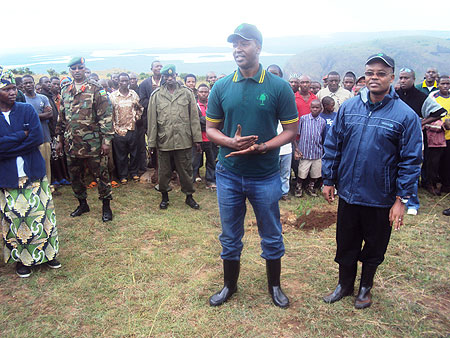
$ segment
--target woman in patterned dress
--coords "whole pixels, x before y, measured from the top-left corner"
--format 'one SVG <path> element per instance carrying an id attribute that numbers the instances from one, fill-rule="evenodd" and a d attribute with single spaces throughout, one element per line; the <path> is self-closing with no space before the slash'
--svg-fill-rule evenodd
<path id="1" fill-rule="evenodd" d="M 62 265 L 55 259 L 59 249 L 59 243 L 53 202 L 49 184 L 46 177 L 45 162 L 39 151 L 39 146 L 43 141 L 43 135 L 38 115 L 31 105 L 23 103 L 15 102 L 17 91 L 12 73 L 0 68 L 0 192 L 0 221 L 3 240 L 4 262 L 9 263 L 16 262 L 16 273 L 21 277 L 29 277 L 32 271 L 30 267 L 41 264 L 45 264 L 52 268 L 58 268 Z"/>

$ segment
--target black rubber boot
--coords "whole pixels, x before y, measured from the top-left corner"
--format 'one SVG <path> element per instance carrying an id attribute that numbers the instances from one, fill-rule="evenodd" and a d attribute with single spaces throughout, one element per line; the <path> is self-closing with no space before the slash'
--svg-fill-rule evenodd
<path id="1" fill-rule="evenodd" d="M 224 278 L 224 285 L 222 289 L 218 292 L 211 296 L 208 303 L 212 306 L 219 306 L 226 302 L 237 290 L 237 281 L 239 276 L 240 268 L 240 261 L 223 260 Z"/>
<path id="2" fill-rule="evenodd" d="M 169 201 L 168 192 L 161 192 L 162 196 L 162 200 L 159 206 L 161 210 L 162 209 L 167 209 L 169 204 Z"/>
<path id="3" fill-rule="evenodd" d="M 102 221 L 105 222 L 112 221 L 113 216 L 112 211 L 110 207 L 110 200 L 108 199 L 103 199 L 102 216 Z"/>
<path id="4" fill-rule="evenodd" d="M 357 264 L 350 266 L 339 265 L 339 282 L 337 286 L 333 292 L 323 297 L 324 302 L 329 303 L 333 303 L 340 300 L 344 297 L 348 296 L 353 295 L 354 289 L 354 284 L 356 276 L 357 270 Z"/>
<path id="5" fill-rule="evenodd" d="M 280 286 L 281 264 L 281 259 L 274 260 L 266 260 L 266 268 L 267 272 L 268 284 L 269 293 L 271 294 L 273 302 L 276 306 L 283 308 L 287 308 L 289 305 L 289 300 L 287 296 L 283 292 Z"/>
<path id="6" fill-rule="evenodd" d="M 86 213 L 90 211 L 90 209 L 87 203 L 86 199 L 78 199 L 79 201 L 79 206 L 69 215 L 72 217 L 76 217 L 80 216 L 84 213 Z"/>
<path id="7" fill-rule="evenodd" d="M 355 301 L 355 309 L 363 309 L 371 306 L 372 303 L 371 294 L 370 292 L 373 286 L 374 277 L 378 266 L 363 264 L 362 269 L 361 279 L 359 291 L 357 297 Z"/>
<path id="8" fill-rule="evenodd" d="M 199 209 L 200 207 L 197 203 L 193 198 L 192 194 L 186 196 L 186 200 L 185 203 L 189 206 L 194 209 Z"/>

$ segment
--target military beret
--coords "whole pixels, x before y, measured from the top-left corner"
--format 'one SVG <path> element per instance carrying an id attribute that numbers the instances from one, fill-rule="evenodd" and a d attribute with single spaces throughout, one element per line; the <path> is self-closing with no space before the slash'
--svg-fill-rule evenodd
<path id="1" fill-rule="evenodd" d="M 84 65 L 85 63 L 85 59 L 82 57 L 75 57 L 73 58 L 72 58 L 68 64 L 68 67 L 71 67 L 75 65 L 80 64 Z"/>
<path id="2" fill-rule="evenodd" d="M 162 68 L 161 73 L 163 75 L 175 75 L 176 73 L 176 69 L 175 65 L 171 64 L 168 64 Z"/>

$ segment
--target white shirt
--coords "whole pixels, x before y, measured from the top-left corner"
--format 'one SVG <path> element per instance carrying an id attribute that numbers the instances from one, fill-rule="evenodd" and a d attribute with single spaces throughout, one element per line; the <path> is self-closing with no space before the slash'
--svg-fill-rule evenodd
<path id="1" fill-rule="evenodd" d="M 26 175 L 24 171 L 24 161 L 22 157 L 20 156 L 19 155 L 16 159 L 16 163 L 18 172 L 18 177 L 22 177 L 26 176 Z M 6 112 L 2 112 L 6 120 L 9 125 L 11 124 L 10 121 L 9 114 L 10 116 L 10 111 Z"/>
<path id="2" fill-rule="evenodd" d="M 292 147 L 291 143 L 288 143 L 280 147 L 280 151 L 279 155 L 281 156 L 282 155 L 291 154 L 292 152 Z M 277 131 L 278 136 L 283 130 L 283 128 L 280 122 L 278 124 Z"/>

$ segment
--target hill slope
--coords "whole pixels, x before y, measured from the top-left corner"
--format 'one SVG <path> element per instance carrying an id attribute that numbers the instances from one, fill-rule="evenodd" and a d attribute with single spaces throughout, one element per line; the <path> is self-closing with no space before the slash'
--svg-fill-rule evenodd
<path id="1" fill-rule="evenodd" d="M 450 40 L 439 38 L 420 36 L 411 36 L 388 39 L 380 39 L 341 46 L 331 46 L 307 51 L 296 55 L 289 59 L 284 68 L 286 74 L 294 73 L 307 74 L 315 79 L 319 79 L 330 71 L 334 70 L 342 74 L 350 70 L 354 71 L 357 75 L 363 75 L 365 59 L 372 54 L 380 52 L 384 52 L 394 58 L 396 65 L 396 72 L 403 67 L 407 67 L 415 70 L 417 75 L 417 80 L 421 79 L 427 67 L 433 66 L 438 68 L 441 74 L 450 74 Z"/>

